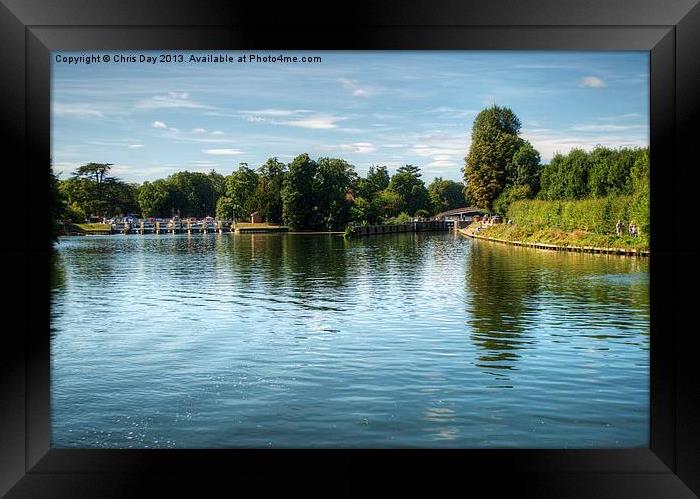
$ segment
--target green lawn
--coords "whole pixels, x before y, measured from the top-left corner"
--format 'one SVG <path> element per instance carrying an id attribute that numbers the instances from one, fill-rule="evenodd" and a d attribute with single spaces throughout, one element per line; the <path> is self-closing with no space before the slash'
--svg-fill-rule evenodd
<path id="1" fill-rule="evenodd" d="M 93 232 L 107 232 L 111 230 L 111 226 L 109 224 L 95 223 L 84 223 L 80 224 L 71 224 L 77 228 L 81 231 L 88 233 Z"/>

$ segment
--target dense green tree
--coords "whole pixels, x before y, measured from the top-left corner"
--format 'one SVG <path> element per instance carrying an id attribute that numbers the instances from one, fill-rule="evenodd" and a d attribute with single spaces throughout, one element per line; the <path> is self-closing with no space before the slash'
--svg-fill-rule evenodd
<path id="1" fill-rule="evenodd" d="M 588 154 L 580 149 L 574 149 L 567 155 L 556 154 L 549 164 L 545 165 L 542 170 L 540 197 L 544 199 L 580 199 L 588 195 L 588 174 L 590 167 L 590 160 Z"/>
<path id="2" fill-rule="evenodd" d="M 493 210 L 505 219 L 510 204 L 519 200 L 528 199 L 532 197 L 532 188 L 527 183 L 522 185 L 513 185 L 505 188 L 493 203 Z"/>
<path id="3" fill-rule="evenodd" d="M 524 143 L 518 136 L 521 124 L 519 120 L 510 108 L 494 106 L 480 112 L 473 123 L 472 132 L 472 140 L 469 152 L 465 160 L 464 172 L 466 195 L 479 208 L 490 210 L 494 200 L 506 186 L 508 174 L 513 168 L 513 157 Z"/>
<path id="4" fill-rule="evenodd" d="M 376 217 L 375 221 L 380 222 L 383 220 L 397 216 L 401 212 L 405 202 L 399 194 L 388 189 L 386 189 L 378 193 L 372 201 L 371 204 L 371 209 Z"/>
<path id="5" fill-rule="evenodd" d="M 390 177 L 386 166 L 371 166 L 366 177 L 358 177 L 354 183 L 353 190 L 356 195 L 370 201 L 379 192 L 387 188 L 390 181 Z"/>
<path id="6" fill-rule="evenodd" d="M 255 170 L 251 170 L 246 163 L 241 163 L 238 169 L 226 178 L 226 195 L 233 203 L 236 214 L 238 220 L 248 219 L 253 211 L 258 211 L 259 205 L 259 201 L 256 197 L 256 190 L 258 186 L 259 177 Z"/>
<path id="7" fill-rule="evenodd" d="M 511 178 L 507 179 L 507 184 L 515 186 L 529 186 L 531 194 L 535 194 L 539 191 L 540 185 L 541 163 L 540 155 L 528 141 L 522 140 L 520 146 L 514 154 L 511 165 Z"/>
<path id="8" fill-rule="evenodd" d="M 217 200 L 222 196 L 226 195 L 226 177 L 212 169 L 208 174 L 209 180 L 210 181 L 215 198 Z"/>
<path id="9" fill-rule="evenodd" d="M 56 174 L 54 173 L 52 164 L 49 168 L 49 214 L 48 212 L 49 224 L 50 248 L 58 240 L 59 230 L 58 222 L 64 217 L 67 207 L 66 200 L 59 187 L 59 180 Z"/>
<path id="10" fill-rule="evenodd" d="M 420 168 L 412 165 L 406 165 L 399 168 L 395 174 L 391 177 L 387 190 L 392 192 L 398 195 L 400 199 L 400 211 L 405 211 L 412 215 L 419 209 L 430 209 L 430 201 L 427 189 L 421 177 Z"/>
<path id="11" fill-rule="evenodd" d="M 366 178 L 369 185 L 372 193 L 376 193 L 389 187 L 390 177 L 386 166 L 371 166 L 369 170 Z"/>
<path id="12" fill-rule="evenodd" d="M 236 212 L 236 205 L 232 199 L 226 196 L 222 196 L 217 200 L 216 211 L 216 218 L 220 220 L 229 220 L 246 221 L 246 218 L 242 218 L 241 214 Z"/>
<path id="13" fill-rule="evenodd" d="M 631 210 L 633 221 L 639 229 L 640 236 L 648 240 L 650 232 L 650 171 L 648 150 L 644 149 L 639 151 L 634 164 L 631 170 L 631 181 L 633 188 L 633 201 Z"/>
<path id="14" fill-rule="evenodd" d="M 314 197 L 314 181 L 318 167 L 317 163 L 305 153 L 295 157 L 288 167 L 288 172 L 284 179 L 283 187 L 281 195 L 283 203 L 282 219 L 284 223 L 293 229 L 311 228 L 316 210 L 316 201 Z"/>
<path id="15" fill-rule="evenodd" d="M 110 170 L 113 165 L 108 163 L 89 163 L 80 166 L 72 173 L 72 178 L 67 181 L 64 186 L 63 191 L 67 196 L 70 204 L 74 204 L 88 216 L 109 216 L 111 211 L 110 200 L 107 195 L 108 187 L 119 180 L 109 175 Z"/>
<path id="16" fill-rule="evenodd" d="M 318 219 L 314 225 L 319 225 L 329 230 L 337 229 L 343 226 L 349 221 L 352 198 L 349 192 L 351 186 L 355 181 L 357 177 L 353 166 L 341 159 L 329 158 L 319 158 L 317 165 L 317 170 L 314 188 Z"/>
<path id="17" fill-rule="evenodd" d="M 264 219 L 269 222 L 274 224 L 278 224 L 282 223 L 282 212 L 283 204 L 281 194 L 287 167 L 275 157 L 270 159 L 258 169 L 258 184 L 255 196 L 257 200 L 259 209 Z"/>
<path id="18" fill-rule="evenodd" d="M 467 201 L 464 195 L 464 184 L 450 180 L 446 180 L 441 177 L 436 177 L 427 188 L 431 206 L 433 215 L 434 214 L 453 209 L 463 207 L 467 205 Z"/>
<path id="19" fill-rule="evenodd" d="M 590 167 L 588 173 L 588 190 L 591 195 L 595 197 L 600 197 L 605 196 L 608 191 L 609 186 L 608 182 L 609 172 L 614 161 L 615 152 L 613 150 L 599 146 L 589 153 L 589 157 Z"/>
<path id="20" fill-rule="evenodd" d="M 138 191 L 138 202 L 141 214 L 146 217 L 163 217 L 172 216 L 171 189 L 167 181 L 163 179 L 159 179 L 152 182 L 145 181 L 140 187 Z"/>
<path id="21" fill-rule="evenodd" d="M 199 172 L 194 172 L 184 171 L 173 174 L 166 179 L 170 187 L 172 210 L 184 217 L 199 217 L 210 216 L 215 213 L 215 209 L 216 195 L 210 179 L 207 174 Z"/>

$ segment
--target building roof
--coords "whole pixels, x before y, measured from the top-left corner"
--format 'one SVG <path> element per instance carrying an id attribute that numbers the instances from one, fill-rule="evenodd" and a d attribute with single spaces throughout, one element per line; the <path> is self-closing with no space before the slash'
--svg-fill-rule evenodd
<path id="1" fill-rule="evenodd" d="M 450 210 L 436 214 L 434 218 L 438 218 L 457 215 L 466 214 L 481 214 L 485 213 L 485 211 L 475 207 L 461 207 L 463 208 L 458 208 Z"/>

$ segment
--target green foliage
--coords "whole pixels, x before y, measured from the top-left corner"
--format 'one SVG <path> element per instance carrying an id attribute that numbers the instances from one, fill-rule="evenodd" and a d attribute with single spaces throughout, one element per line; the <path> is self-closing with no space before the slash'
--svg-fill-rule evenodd
<path id="1" fill-rule="evenodd" d="M 358 177 L 355 182 L 354 190 L 358 196 L 367 199 L 371 199 L 379 192 L 387 188 L 390 181 L 390 177 L 386 166 L 371 166 L 366 178 Z"/>
<path id="2" fill-rule="evenodd" d="M 525 200 L 513 202 L 506 215 L 517 225 L 527 230 L 534 231 L 554 228 L 569 231 L 581 230 L 598 234 L 615 234 L 615 226 L 618 220 L 628 223 L 630 221 L 632 196 L 608 196 L 600 198 L 591 198 L 580 200 Z"/>
<path id="3" fill-rule="evenodd" d="M 516 186 L 528 186 L 532 196 L 539 191 L 540 185 L 541 163 L 540 155 L 528 141 L 522 141 L 521 145 L 515 153 L 512 160 L 511 175 L 507 183 Z"/>
<path id="4" fill-rule="evenodd" d="M 441 177 L 436 177 L 427 188 L 428 192 L 432 213 L 435 214 L 456 208 L 460 208 L 467 205 L 467 201 L 464 195 L 464 184 L 450 180 L 445 180 Z"/>
<path id="5" fill-rule="evenodd" d="M 566 155 L 557 154 L 550 163 L 542 168 L 541 177 L 541 189 L 537 197 L 544 199 L 581 199 L 587 197 L 599 197 L 611 195 L 629 195 L 633 193 L 634 187 L 632 181 L 632 168 L 638 159 L 648 156 L 648 149 L 644 148 L 634 149 L 624 148 L 616 150 L 599 146 L 589 153 L 579 149 L 574 149 Z"/>
<path id="6" fill-rule="evenodd" d="M 464 176 L 465 180 L 467 197 L 479 208 L 491 210 L 493 202 L 507 185 L 508 178 L 514 176 L 513 158 L 523 145 L 524 141 L 518 137 L 521 124 L 518 118 L 509 108 L 494 106 L 481 111 L 477 116 L 472 126 L 472 140 L 469 152 L 465 160 Z M 522 159 L 525 161 L 525 152 Z"/>
<path id="7" fill-rule="evenodd" d="M 309 158 L 308 154 L 304 153 L 296 157 L 289 165 L 287 174 L 285 178 L 281 195 L 283 203 L 282 219 L 285 224 L 293 229 L 300 229 L 312 227 L 315 210 L 314 187 L 314 180 L 318 167 L 317 163 Z"/>
<path id="8" fill-rule="evenodd" d="M 505 219 L 510 204 L 516 201 L 530 198 L 532 194 L 532 188 L 527 183 L 522 185 L 516 185 L 508 187 L 502 191 L 500 195 L 496 199 L 493 204 L 493 211 Z"/>
<path id="9" fill-rule="evenodd" d="M 403 224 L 407 223 L 411 221 L 411 217 L 408 213 L 404 212 L 400 212 L 397 216 L 393 218 L 388 221 L 389 224 Z"/>
<path id="10" fill-rule="evenodd" d="M 58 193 L 66 202 L 71 209 L 70 217 L 84 213 L 83 217 L 92 216 L 108 217 L 121 214 L 136 209 L 138 205 L 137 200 L 137 186 L 123 182 L 116 178 L 108 175 L 112 164 L 89 163 L 79 167 L 73 172 L 72 177 L 58 182 Z"/>
<path id="11" fill-rule="evenodd" d="M 352 198 L 348 195 L 350 186 L 355 182 L 357 176 L 352 165 L 341 159 L 329 158 L 319 158 L 314 188 L 318 219 L 315 224 L 330 230 L 335 230 L 345 225 L 350 220 L 350 207 Z"/>
<path id="12" fill-rule="evenodd" d="M 406 165 L 399 168 L 396 173 L 391 178 L 387 190 L 398 195 L 400 200 L 399 209 L 407 211 L 409 214 L 413 214 L 420 209 L 430 209 L 430 201 L 428 193 L 424 183 L 421 178 L 420 168 L 410 165 Z"/>
<path id="13" fill-rule="evenodd" d="M 230 220 L 245 221 L 246 219 L 243 214 L 236 212 L 236 206 L 233 200 L 227 196 L 223 196 L 217 200 L 216 211 L 216 218 L 220 220 Z"/>
<path id="14" fill-rule="evenodd" d="M 632 204 L 630 210 L 632 221 L 637 224 L 640 233 L 640 237 L 648 240 L 650 232 L 650 177 L 649 156 L 647 154 L 637 156 L 631 171 L 631 176 L 633 188 Z"/>
<path id="15" fill-rule="evenodd" d="M 50 247 L 57 241 L 59 232 L 57 222 L 65 215 L 67 207 L 66 200 L 59 188 L 59 181 L 53 170 L 53 166 L 49 166 L 49 211 L 48 216 L 50 241 Z"/>
<path id="16" fill-rule="evenodd" d="M 275 157 L 270 159 L 258 169 L 258 183 L 255 195 L 258 204 L 258 208 L 263 218 L 270 223 L 275 224 L 281 224 L 283 205 L 281 193 L 287 168 L 285 164 L 281 162 Z"/>
<path id="17" fill-rule="evenodd" d="M 422 210 L 417 210 L 415 214 L 415 217 L 422 218 L 426 218 L 430 217 L 430 212 L 429 212 L 426 210 L 420 209 Z"/>
<path id="18" fill-rule="evenodd" d="M 241 163 L 237 171 L 233 173 L 226 178 L 226 195 L 232 202 L 234 206 L 236 217 L 239 220 L 248 219 L 252 213 L 258 210 L 259 204 L 259 200 L 255 196 L 259 178 L 257 173 L 248 167 L 246 163 Z"/>
<path id="19" fill-rule="evenodd" d="M 141 214 L 146 217 L 165 216 L 170 210 L 170 204 L 171 194 L 168 182 L 162 179 L 159 179 L 152 182 L 144 182 L 139 189 L 137 196 Z"/>
<path id="20" fill-rule="evenodd" d="M 199 172 L 192 172 L 184 171 L 173 174 L 166 179 L 171 195 L 170 199 L 171 207 L 171 212 L 180 213 L 181 216 L 186 216 L 199 217 L 210 216 L 215 213 L 216 201 L 216 193 L 210 177 L 206 174 Z"/>
<path id="21" fill-rule="evenodd" d="M 372 202 L 372 208 L 377 217 L 376 221 L 378 222 L 380 218 L 382 219 L 386 219 L 394 217 L 402 211 L 402 207 L 405 206 L 405 202 L 398 193 L 392 191 L 388 189 L 378 193 Z"/>

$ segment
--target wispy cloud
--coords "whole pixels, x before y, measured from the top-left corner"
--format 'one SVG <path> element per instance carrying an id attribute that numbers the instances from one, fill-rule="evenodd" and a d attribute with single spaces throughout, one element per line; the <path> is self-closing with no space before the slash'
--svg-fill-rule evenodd
<path id="1" fill-rule="evenodd" d="M 328 115 L 314 115 L 316 116 L 305 117 L 292 120 L 275 122 L 273 123 L 278 124 L 311 129 L 330 129 L 338 127 L 337 122 L 347 119 L 347 118 L 338 116 Z"/>
<path id="2" fill-rule="evenodd" d="M 164 122 L 156 120 L 152 123 L 152 127 L 154 128 L 161 129 L 167 129 L 168 127 Z"/>
<path id="3" fill-rule="evenodd" d="M 203 153 L 210 155 L 220 155 L 224 156 L 231 155 L 236 155 L 243 154 L 244 152 L 237 149 L 206 149 L 202 151 Z"/>
<path id="4" fill-rule="evenodd" d="M 581 79 L 580 83 L 583 87 L 594 88 L 602 88 L 606 86 L 606 83 L 600 78 L 596 76 L 586 76 Z"/>
<path id="5" fill-rule="evenodd" d="M 639 113 L 634 112 L 632 113 L 627 113 L 619 115 L 613 116 L 607 116 L 598 118 L 602 121 L 614 121 L 623 120 L 636 119 L 641 118 L 641 114 Z"/>
<path id="6" fill-rule="evenodd" d="M 249 115 L 271 117 L 282 117 L 311 112 L 313 112 L 309 110 L 299 109 L 295 110 L 285 109 L 262 109 L 258 110 L 245 110 L 239 111 L 245 115 Z"/>
<path id="7" fill-rule="evenodd" d="M 199 127 L 197 128 L 192 129 L 192 133 L 197 134 L 201 134 L 206 133 L 206 129 L 204 128 Z"/>
<path id="8" fill-rule="evenodd" d="M 618 132 L 623 131 L 644 129 L 649 128 L 644 125 L 625 125 L 603 124 L 590 124 L 586 125 L 574 125 L 572 129 L 577 131 L 592 132 Z"/>
<path id="9" fill-rule="evenodd" d="M 76 118 L 102 118 L 104 117 L 103 113 L 85 104 L 76 104 L 54 103 L 53 108 L 53 112 L 54 116 Z"/>
<path id="10" fill-rule="evenodd" d="M 135 107 L 139 109 L 151 110 L 156 109 L 174 109 L 178 108 L 201 109 L 214 109 L 210 106 L 206 105 L 191 100 L 189 92 L 170 92 L 164 95 L 158 95 L 154 96 L 149 99 L 141 100 L 136 103 Z"/>
<path id="11" fill-rule="evenodd" d="M 144 147 L 144 145 L 142 144 L 132 144 L 127 147 L 130 149 L 139 149 Z"/>
<path id="12" fill-rule="evenodd" d="M 365 89 L 361 87 L 358 83 L 352 80 L 345 78 L 339 78 L 338 81 L 346 88 L 352 91 L 352 95 L 360 97 L 365 97 L 369 96 L 369 92 Z"/>
<path id="13" fill-rule="evenodd" d="M 320 146 L 320 149 L 327 150 L 337 150 L 347 152 L 362 154 L 372 153 L 372 152 L 376 151 L 375 145 L 369 142 L 357 142 L 355 143 L 347 143 L 334 145 L 330 145 Z"/>

